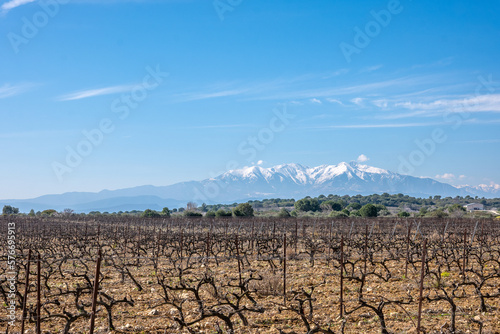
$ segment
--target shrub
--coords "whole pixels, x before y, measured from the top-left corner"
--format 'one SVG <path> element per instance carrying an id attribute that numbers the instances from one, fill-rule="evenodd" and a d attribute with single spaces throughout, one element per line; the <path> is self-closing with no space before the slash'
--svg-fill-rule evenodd
<path id="1" fill-rule="evenodd" d="M 409 213 L 405 211 L 402 211 L 398 213 L 398 216 L 401 217 L 410 217 L 410 213 Z"/>
<path id="2" fill-rule="evenodd" d="M 205 217 L 216 217 L 216 212 L 211 210 L 209 211 L 207 211 L 205 215 Z"/>
<path id="3" fill-rule="evenodd" d="M 141 217 L 146 218 L 153 218 L 160 217 L 160 213 L 159 213 L 156 211 L 150 209 L 146 209 L 141 215 Z"/>
<path id="4" fill-rule="evenodd" d="M 237 207 L 233 209 L 233 212 L 234 216 L 241 217 L 250 217 L 254 216 L 254 211 L 252 206 L 248 203 L 242 203 L 237 206 Z"/>
<path id="5" fill-rule="evenodd" d="M 366 204 L 359 210 L 359 214 L 360 213 L 362 217 L 377 217 L 378 211 L 376 206 L 372 204 Z"/>
<path id="6" fill-rule="evenodd" d="M 226 211 L 222 209 L 220 209 L 216 211 L 215 214 L 216 217 L 227 217 L 232 216 L 232 212 L 230 211 Z"/>
<path id="7" fill-rule="evenodd" d="M 329 216 L 329 217 L 336 218 L 341 218 L 348 217 L 349 215 L 342 211 L 332 211 Z"/>
<path id="8" fill-rule="evenodd" d="M 291 216 L 289 211 L 284 208 L 282 208 L 278 214 L 278 217 L 283 218 L 287 218 Z"/>
<path id="9" fill-rule="evenodd" d="M 42 217 L 43 216 L 51 216 L 55 214 L 56 212 L 57 214 L 57 211 L 52 209 L 48 209 L 41 212 Z"/>
<path id="10" fill-rule="evenodd" d="M 188 210 L 184 211 L 184 216 L 187 217 L 202 217 L 203 215 L 199 212 L 191 211 Z"/>

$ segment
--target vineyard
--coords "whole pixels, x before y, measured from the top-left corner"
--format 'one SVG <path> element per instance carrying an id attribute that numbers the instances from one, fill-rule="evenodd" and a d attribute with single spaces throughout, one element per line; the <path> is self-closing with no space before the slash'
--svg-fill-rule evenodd
<path id="1" fill-rule="evenodd" d="M 15 226 L 15 270 L 9 269 L 8 247 L 3 247 L 0 273 L 3 310 L 0 314 L 0 332 L 5 333 L 118 333 L 277 333 L 500 333 L 500 223 L 496 220 L 387 218 L 371 219 L 279 219 L 275 218 L 219 219 L 192 218 L 144 219 L 131 217 L 79 218 L 42 218 L 2 216 L 0 224 L 6 246 L 8 226 Z M 15 322 L 10 321 L 7 307 L 12 302 L 10 272 L 15 272 Z"/>

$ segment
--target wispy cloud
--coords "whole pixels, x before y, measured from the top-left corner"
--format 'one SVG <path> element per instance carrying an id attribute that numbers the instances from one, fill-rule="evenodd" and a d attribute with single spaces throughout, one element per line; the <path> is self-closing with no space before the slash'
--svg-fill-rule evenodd
<path id="1" fill-rule="evenodd" d="M 309 100 L 311 101 L 310 102 L 314 104 L 322 104 L 322 103 L 319 99 L 313 98 Z"/>
<path id="2" fill-rule="evenodd" d="M 450 99 L 437 100 L 430 103 L 424 103 L 404 102 L 396 103 L 395 106 L 405 108 L 410 110 L 447 111 L 451 110 L 458 112 L 462 111 L 467 112 L 500 112 L 500 94 L 491 94 L 489 95 L 482 95 L 468 98 Z"/>
<path id="3" fill-rule="evenodd" d="M 343 105 L 342 101 L 341 101 L 337 99 L 331 98 L 327 98 L 326 100 L 331 103 L 335 103 L 338 104 Z"/>
<path id="4" fill-rule="evenodd" d="M 216 91 L 208 93 L 192 93 L 182 94 L 178 95 L 181 101 L 192 101 L 208 99 L 224 97 L 235 96 L 240 95 L 248 91 L 248 89 L 234 89 L 232 90 L 226 90 Z"/>
<path id="5" fill-rule="evenodd" d="M 379 64 L 380 65 L 371 66 L 363 68 L 358 72 L 360 73 L 367 73 L 375 71 L 383 67 L 383 65 Z"/>
<path id="6" fill-rule="evenodd" d="M 134 85 L 121 85 L 119 86 L 113 86 L 95 89 L 78 91 L 61 96 L 57 98 L 60 101 L 66 101 L 83 99 L 98 96 L 114 94 L 121 93 L 129 91 L 135 87 Z"/>
<path id="7" fill-rule="evenodd" d="M 31 84 L 23 84 L 17 85 L 5 84 L 1 86 L 0 87 L 0 99 L 9 97 L 20 94 L 28 90 L 35 85 Z"/>
<path id="8" fill-rule="evenodd" d="M 313 129 L 358 129 L 381 128 L 402 128 L 421 127 L 434 126 L 439 125 L 443 125 L 443 123 L 435 122 L 431 122 L 427 123 L 402 123 L 398 124 L 394 123 L 382 124 L 360 124 L 338 125 L 325 126 L 317 127 L 313 127 Z"/>
<path id="9" fill-rule="evenodd" d="M 0 8 L 1 12 L 4 13 L 4 14 L 13 9 L 20 6 L 36 1 L 37 0 L 11 0 L 2 4 Z"/>

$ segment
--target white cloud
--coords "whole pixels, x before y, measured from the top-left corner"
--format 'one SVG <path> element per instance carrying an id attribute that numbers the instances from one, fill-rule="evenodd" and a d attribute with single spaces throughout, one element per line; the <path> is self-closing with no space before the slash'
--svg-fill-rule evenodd
<path id="1" fill-rule="evenodd" d="M 263 160 L 259 160 L 257 163 L 257 165 L 261 165 L 265 162 Z"/>
<path id="2" fill-rule="evenodd" d="M 113 94 L 127 92 L 134 88 L 134 85 L 124 85 L 120 86 L 113 86 L 96 89 L 79 91 L 67 94 L 59 97 L 58 100 L 63 101 L 77 100 L 87 98 L 104 95 L 108 95 Z"/>
<path id="3" fill-rule="evenodd" d="M 355 104 L 359 106 L 362 106 L 363 104 L 364 99 L 363 98 L 357 97 L 358 98 L 354 98 L 350 100 L 353 104 Z"/>
<path id="4" fill-rule="evenodd" d="M 5 13 L 6 13 L 12 9 L 35 1 L 36 0 L 13 0 L 5 2 L 1 7 L 0 6 L 2 12 Z"/>
<path id="5" fill-rule="evenodd" d="M 465 179 L 467 177 L 464 175 L 460 175 L 459 178 L 461 180 Z"/>
<path id="6" fill-rule="evenodd" d="M 454 180 L 456 178 L 454 174 L 450 173 L 445 173 L 442 175 L 436 175 L 435 178 L 439 179 L 450 180 Z"/>
<path id="7" fill-rule="evenodd" d="M 322 104 L 322 103 L 319 99 L 313 98 L 309 100 L 311 101 L 309 102 L 316 104 Z"/>
<path id="8" fill-rule="evenodd" d="M 363 163 L 364 162 L 368 161 L 369 159 L 366 155 L 362 154 L 357 158 L 357 162 Z"/>

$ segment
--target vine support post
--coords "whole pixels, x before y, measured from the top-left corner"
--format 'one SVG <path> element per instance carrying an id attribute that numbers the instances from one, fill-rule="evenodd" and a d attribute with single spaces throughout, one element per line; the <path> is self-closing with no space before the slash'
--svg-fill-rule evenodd
<path id="1" fill-rule="evenodd" d="M 100 269 L 102 254 L 100 249 L 99 249 L 97 261 L 96 266 L 94 282 L 93 290 L 92 305 L 89 334 L 93 334 L 94 330 L 97 299 L 98 290 L 99 282 Z"/>
<path id="2" fill-rule="evenodd" d="M 421 274 L 419 290 L 419 299 L 418 312 L 417 333 L 421 333 L 421 316 L 422 310 L 423 292 L 423 288 L 425 273 L 426 250 L 427 244 L 427 239 L 424 239 L 422 254 Z"/>
<path id="3" fill-rule="evenodd" d="M 340 306 L 340 318 L 343 318 L 343 281 L 344 261 L 344 238 L 342 234 L 341 238 L 340 253 L 340 298 L 339 302 Z"/>
<path id="4" fill-rule="evenodd" d="M 296 219 L 295 224 L 295 246 L 294 244 L 295 248 L 295 255 L 297 255 L 298 251 L 298 222 Z"/>
<path id="5" fill-rule="evenodd" d="M 405 278 L 408 278 L 408 273 L 409 255 L 409 245 L 410 241 L 411 225 L 411 221 L 410 224 L 408 227 L 406 245 L 406 253 L 405 270 Z"/>
<path id="6" fill-rule="evenodd" d="M 36 334 L 40 334 L 41 332 L 41 280 L 41 258 L 39 253 L 38 252 L 37 261 L 37 305 L 36 312 L 37 312 L 36 319 L 37 323 L 36 324 Z"/>
<path id="7" fill-rule="evenodd" d="M 32 251 L 29 249 L 26 272 L 25 276 L 25 287 L 23 299 L 22 311 L 21 332 L 22 333 L 24 333 L 24 329 L 26 314 L 27 298 L 29 285 L 30 265 Z"/>
<path id="8" fill-rule="evenodd" d="M 242 282 L 241 267 L 240 258 L 239 249 L 239 245 L 238 234 L 236 234 L 235 244 L 236 248 L 236 252 L 238 264 L 239 282 L 240 287 L 242 290 Z"/>
<path id="9" fill-rule="evenodd" d="M 463 279 L 465 282 L 465 272 L 467 256 L 466 254 L 467 246 L 467 229 L 465 229 L 464 232 L 464 241 L 463 258 L 462 273 Z"/>
<path id="10" fill-rule="evenodd" d="M 284 303 L 285 307 L 286 305 L 286 280 L 287 258 L 287 253 L 286 249 L 287 245 L 286 232 L 283 237 L 283 287 Z"/>

